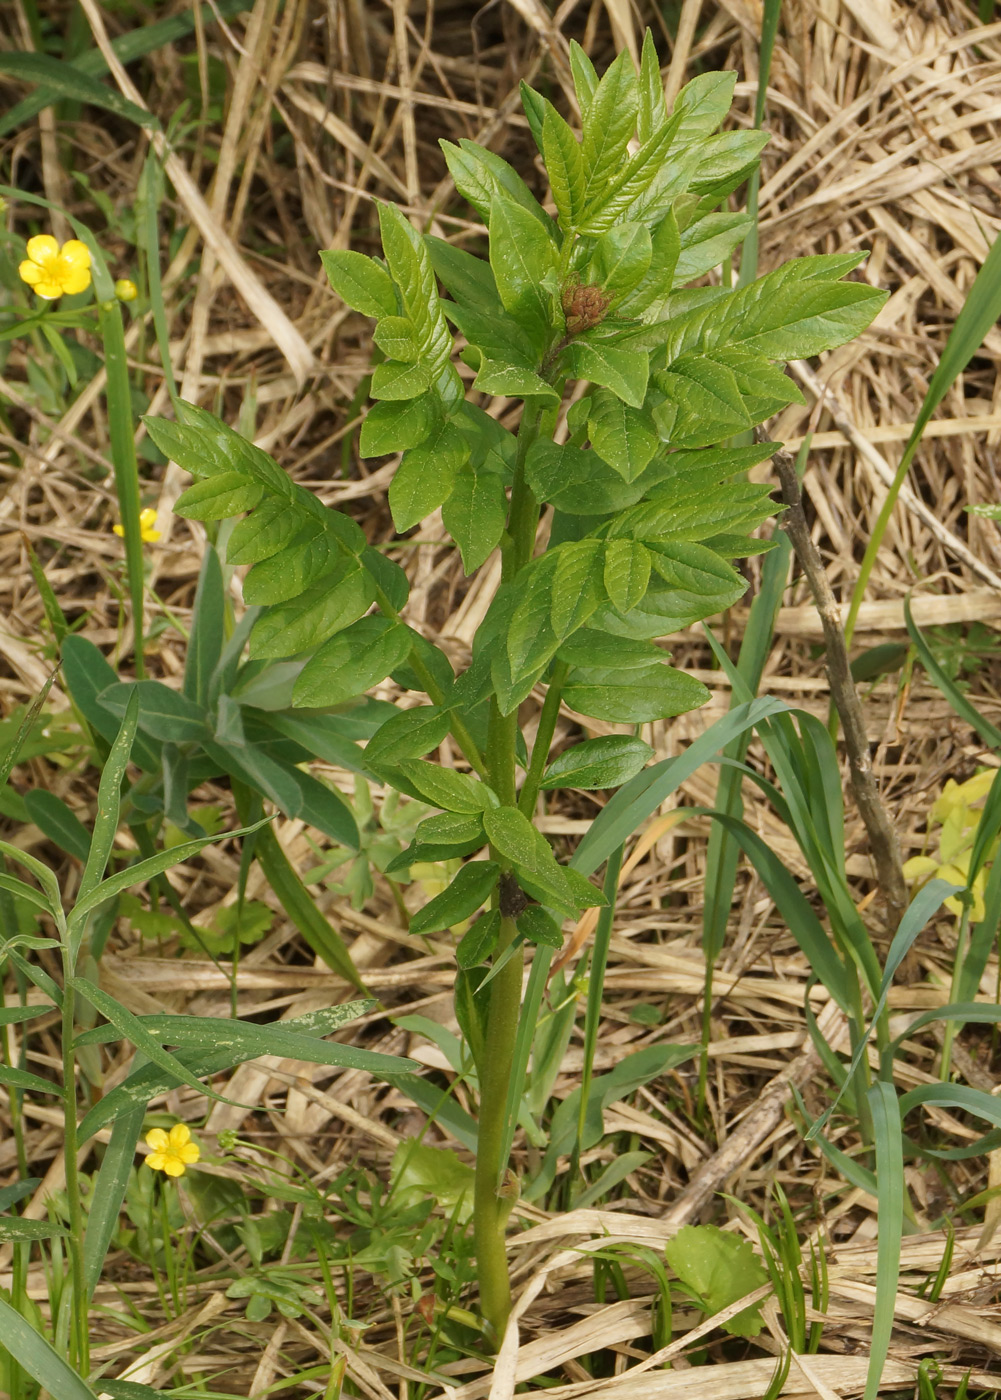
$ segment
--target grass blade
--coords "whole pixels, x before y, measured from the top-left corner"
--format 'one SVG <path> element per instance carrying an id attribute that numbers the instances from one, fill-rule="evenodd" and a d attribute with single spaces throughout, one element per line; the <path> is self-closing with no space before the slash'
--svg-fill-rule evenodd
<path id="1" fill-rule="evenodd" d="M 58 1396 L 60 1400 L 96 1400 L 95 1393 L 40 1334 L 7 1302 L 0 1298 L 0 1346 L 52 1396 Z"/>
<path id="2" fill-rule="evenodd" d="M 570 864 L 585 875 L 593 873 L 616 849 L 623 844 L 678 786 L 734 739 L 768 717 L 784 713 L 788 707 L 781 701 L 768 697 L 762 697 L 736 707 L 716 722 L 681 754 L 646 769 L 617 793 L 603 809 L 578 847 Z"/>
<path id="3" fill-rule="evenodd" d="M 877 1244 L 876 1300 L 873 1323 L 870 1357 L 864 1400 L 876 1400 L 891 1338 L 899 1273 L 905 1192 L 902 1141 L 901 1108 L 894 1086 L 879 1081 L 867 1093 L 873 1125 L 876 1162 L 876 1184 L 879 1207 L 879 1226 Z"/>
<path id="4" fill-rule="evenodd" d="M 850 644 L 861 603 L 899 493 L 925 429 L 936 407 L 980 347 L 987 333 L 1001 316 L 1001 237 L 997 237 L 991 247 L 973 283 L 946 343 L 941 359 L 933 374 L 897 471 L 875 524 L 861 564 L 844 630 L 846 645 Z"/>

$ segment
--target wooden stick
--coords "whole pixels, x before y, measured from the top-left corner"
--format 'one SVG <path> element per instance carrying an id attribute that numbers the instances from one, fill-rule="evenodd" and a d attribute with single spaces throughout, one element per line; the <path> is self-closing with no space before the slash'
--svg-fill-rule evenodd
<path id="1" fill-rule="evenodd" d="M 811 538 L 802 506 L 800 484 L 791 455 L 780 450 L 772 457 L 781 485 L 783 500 L 788 508 L 782 521 L 809 583 L 820 616 L 826 647 L 826 666 L 832 696 L 842 723 L 848 757 L 853 793 L 868 834 L 876 872 L 891 926 L 896 928 L 907 907 L 908 901 L 898 841 L 880 798 L 872 766 L 861 703 L 850 670 L 840 612 L 820 556 Z"/>

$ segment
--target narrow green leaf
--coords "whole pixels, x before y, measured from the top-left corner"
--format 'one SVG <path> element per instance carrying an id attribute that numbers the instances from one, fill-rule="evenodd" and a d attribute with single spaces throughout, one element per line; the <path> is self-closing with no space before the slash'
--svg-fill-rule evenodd
<path id="1" fill-rule="evenodd" d="M 88 1298 L 92 1299 L 101 1275 L 106 1255 L 119 1225 L 119 1213 L 125 1197 L 128 1182 L 135 1158 L 136 1146 L 142 1131 L 145 1114 L 145 1107 L 139 1107 L 116 1118 L 94 1185 L 84 1239 L 84 1275 Z"/>
<path id="2" fill-rule="evenodd" d="M 24 1090 L 35 1093 L 42 1093 L 63 1098 L 63 1091 L 60 1085 L 50 1080 L 45 1079 L 30 1072 L 0 1064 L 0 1083 L 14 1089 Z"/>
<path id="3" fill-rule="evenodd" d="M 257 830 L 266 823 L 266 819 L 245 828 L 211 837 L 200 838 L 160 852 L 106 878 L 85 898 L 79 896 L 67 921 L 71 927 L 81 928 L 87 915 L 95 908 L 127 888 L 143 883 L 167 869 L 182 864 L 209 844 L 242 836 Z"/>
<path id="4" fill-rule="evenodd" d="M 91 841 L 90 833 L 68 805 L 53 793 L 43 788 L 36 788 L 24 793 L 24 801 L 29 819 L 54 843 L 82 862 L 86 862 L 89 853 Z"/>
<path id="5" fill-rule="evenodd" d="M 879 1228 L 877 1239 L 876 1296 L 864 1400 L 877 1400 L 883 1370 L 890 1346 L 899 1279 L 905 1189 L 902 1138 L 901 1107 L 892 1083 L 878 1082 L 866 1092 L 874 1128 Z"/>
<path id="6" fill-rule="evenodd" d="M 114 998 L 84 977 L 77 977 L 72 981 L 76 992 L 110 1022 L 121 1036 L 129 1041 L 153 1064 L 196 1091 L 216 1101 L 232 1104 L 232 1100 L 218 1094 L 209 1086 L 204 1084 L 175 1057 L 164 1050 L 157 1041 L 146 1029 L 141 1020 Z"/>
<path id="7" fill-rule="evenodd" d="M 54 1238 L 67 1238 L 70 1232 L 62 1225 L 52 1222 L 14 1217 L 8 1218 L 0 1217 L 0 1242 L 7 1243 L 31 1242 Z"/>
<path id="8" fill-rule="evenodd" d="M 202 560 L 192 613 L 192 628 L 188 643 L 182 693 L 190 700 L 201 706 L 208 704 L 210 680 L 223 650 L 225 638 L 225 595 L 221 565 L 215 547 L 208 544 Z"/>
<path id="9" fill-rule="evenodd" d="M 57 96 L 61 99 L 85 104 L 107 110 L 147 130 L 160 131 L 160 122 L 151 112 L 130 102 L 114 89 L 106 86 L 89 74 L 70 64 L 45 54 L 34 52 L 8 52 L 0 56 L 0 71 L 17 80 L 41 85 L 49 102 Z"/>
<path id="10" fill-rule="evenodd" d="M 76 902 L 85 901 L 97 887 L 105 872 L 119 824 L 122 785 L 137 727 L 140 703 L 138 694 L 131 694 L 127 700 L 122 725 L 103 768 L 99 785 L 97 808 L 93 832 Z"/>
<path id="11" fill-rule="evenodd" d="M 52 1396 L 57 1396 L 61 1400 L 96 1400 L 95 1393 L 61 1357 L 47 1340 L 6 1301 L 0 1296 L 0 1335 L 3 1339 L 2 1345 L 9 1355 Z"/>

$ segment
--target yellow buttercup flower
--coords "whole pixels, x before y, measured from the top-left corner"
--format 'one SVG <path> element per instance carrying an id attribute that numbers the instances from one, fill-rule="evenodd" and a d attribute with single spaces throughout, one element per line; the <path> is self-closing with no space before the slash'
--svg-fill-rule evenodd
<path id="1" fill-rule="evenodd" d="M 200 1148 L 191 1138 L 190 1130 L 184 1123 L 178 1123 L 171 1128 L 169 1134 L 164 1129 L 154 1128 L 146 1136 L 145 1141 L 152 1150 L 145 1158 L 145 1164 L 153 1170 L 162 1171 L 171 1177 L 179 1177 L 184 1174 L 187 1167 L 200 1159 Z"/>
<path id="2" fill-rule="evenodd" d="M 158 541 L 161 537 L 161 532 L 155 528 L 156 512 L 154 508 L 145 508 L 140 515 L 140 530 L 141 538 L 144 542 L 151 543 Z M 113 532 L 120 537 L 124 537 L 124 526 L 116 523 L 113 527 Z"/>
<path id="3" fill-rule="evenodd" d="M 138 289 L 134 281 L 125 277 L 116 281 L 114 285 L 115 294 L 118 299 L 123 302 L 133 302 L 138 296 Z"/>
<path id="4" fill-rule="evenodd" d="M 53 300 L 65 294 L 74 294 L 84 291 L 91 283 L 91 256 L 86 244 L 79 240 L 69 240 L 60 247 L 55 238 L 50 235 L 38 235 L 28 240 L 26 247 L 28 257 L 19 264 L 19 276 L 44 299 Z"/>

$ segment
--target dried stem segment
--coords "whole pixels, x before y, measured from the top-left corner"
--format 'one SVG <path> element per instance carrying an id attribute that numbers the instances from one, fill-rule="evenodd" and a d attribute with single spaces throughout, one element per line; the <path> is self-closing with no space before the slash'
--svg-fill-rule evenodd
<path id="1" fill-rule="evenodd" d="M 823 628 L 826 650 L 826 665 L 832 696 L 842 724 L 848 756 L 853 794 L 868 833 L 872 854 L 890 925 L 895 928 L 905 912 L 908 901 L 898 841 L 883 806 L 873 772 L 861 704 L 851 673 L 840 612 L 819 554 L 810 535 L 802 507 L 800 485 L 790 454 L 778 451 L 772 458 L 780 481 L 783 500 L 788 509 L 783 522 L 811 588 Z"/>

